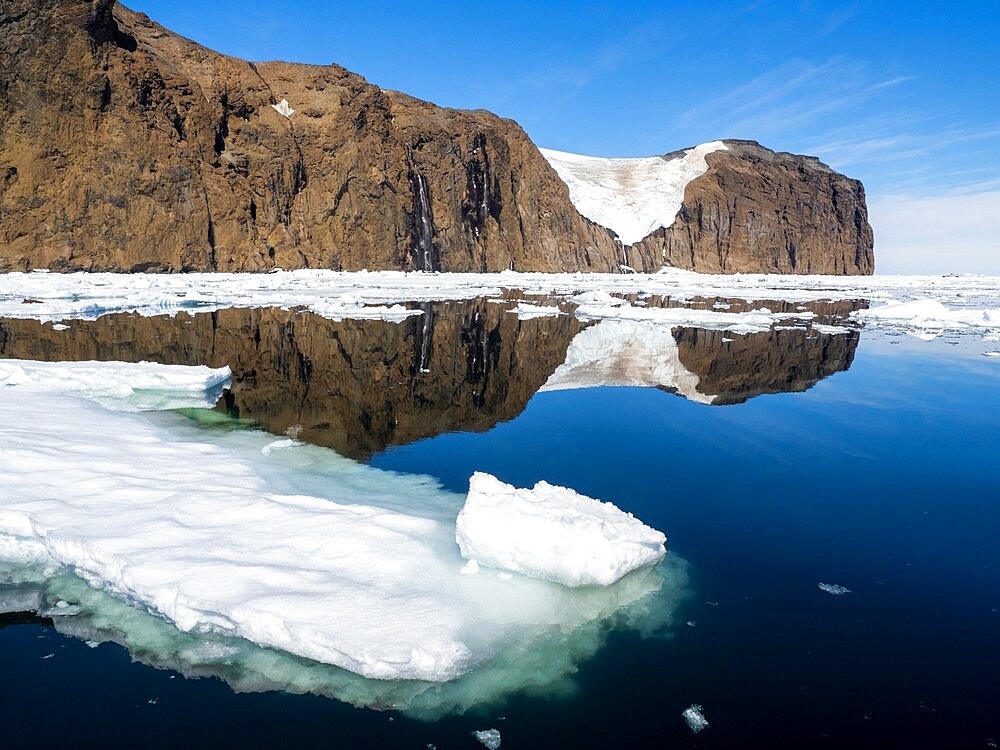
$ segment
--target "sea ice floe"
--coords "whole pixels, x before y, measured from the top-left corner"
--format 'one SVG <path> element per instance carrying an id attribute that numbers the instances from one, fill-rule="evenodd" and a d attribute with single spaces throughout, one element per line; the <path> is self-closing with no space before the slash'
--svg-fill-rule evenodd
<path id="1" fill-rule="evenodd" d="M 833 595 L 840 596 L 852 593 L 850 589 L 836 584 L 818 583 L 818 588 L 823 591 Z"/>
<path id="2" fill-rule="evenodd" d="M 692 704 L 690 707 L 682 712 L 682 716 L 690 729 L 696 734 L 709 727 L 709 724 L 702 712 L 702 706 L 697 704 Z"/>
<path id="3" fill-rule="evenodd" d="M 664 557 L 666 536 L 611 504 L 581 495 L 571 489 L 538 482 L 533 489 L 518 489 L 486 473 L 477 472 L 471 477 L 468 496 L 456 522 L 456 538 L 463 557 L 476 560 L 479 565 L 508 570 L 571 587 L 610 585 L 634 570 L 660 562 Z"/>
<path id="4" fill-rule="evenodd" d="M 472 731 L 473 736 L 489 750 L 498 750 L 501 746 L 501 739 L 500 732 L 495 729 L 486 729 L 488 730 Z"/>
<path id="5" fill-rule="evenodd" d="M 960 330 L 971 328 L 990 330 L 1000 329 L 1000 309 L 981 309 L 966 307 L 951 309 L 936 299 L 918 299 L 904 302 L 894 302 L 864 310 L 859 310 L 852 314 L 855 319 L 865 322 L 876 322 L 910 329 L 926 338 L 932 338 L 937 334 L 946 330 Z"/>
<path id="6" fill-rule="evenodd" d="M 598 643 L 608 623 L 655 600 L 666 581 L 660 568 L 642 570 L 613 586 L 577 591 L 523 576 L 462 575 L 463 560 L 455 543 L 455 519 L 464 497 L 444 491 L 430 479 L 380 471 L 308 444 L 260 455 L 275 438 L 258 432 L 207 433 L 182 416 L 116 412 L 78 397 L 38 388 L 37 379 L 5 389 L 0 411 L 0 560 L 70 571 L 111 597 L 132 603 L 170 623 L 180 633 L 250 642 L 380 679 L 446 682 L 478 668 L 467 680 L 483 696 L 524 684 L 525 675 L 549 674 L 552 680 L 572 669 L 572 659 L 597 647 L 567 646 L 570 639 Z M 385 697 L 385 693 L 331 678 L 334 692 Z M 653 542 L 642 559 L 647 564 L 663 557 Z M 465 701 L 452 692 L 427 702 Z M 426 687 L 403 695 L 411 704 Z"/>
<path id="7" fill-rule="evenodd" d="M 206 396 L 228 383 L 232 373 L 229 367 L 213 368 L 202 366 L 177 366 L 146 362 L 133 363 L 90 361 L 72 362 L 46 362 L 30 360 L 0 359 L 0 390 L 5 386 L 20 386 L 19 391 L 38 390 L 69 394 L 75 393 L 120 409 L 133 410 L 156 410 L 214 405 L 218 394 Z"/>

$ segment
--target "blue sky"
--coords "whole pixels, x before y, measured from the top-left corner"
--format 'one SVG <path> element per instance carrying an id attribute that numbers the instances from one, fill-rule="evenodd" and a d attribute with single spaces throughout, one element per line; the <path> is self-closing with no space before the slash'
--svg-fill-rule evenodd
<path id="1" fill-rule="evenodd" d="M 249 59 L 341 64 L 383 87 L 397 89 L 445 106 L 488 109 L 518 121 L 540 146 L 599 156 L 645 156 L 720 138 L 749 138 L 775 149 L 817 155 L 832 166 L 866 183 L 880 272 L 1000 271 L 1000 2 L 832 2 L 633 2 L 626 5 L 600 2 L 412 3 L 381 2 L 344 4 L 302 0 L 253 4 L 231 0 L 125 0 L 126 5 L 211 48 Z"/>

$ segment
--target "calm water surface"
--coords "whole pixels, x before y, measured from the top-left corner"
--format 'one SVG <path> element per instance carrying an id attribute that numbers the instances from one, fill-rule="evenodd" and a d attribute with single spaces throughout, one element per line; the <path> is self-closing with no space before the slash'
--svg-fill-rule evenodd
<path id="1" fill-rule="evenodd" d="M 276 311 L 243 311 L 233 320 L 185 319 L 105 319 L 57 333 L 31 322 L 0 321 L 0 357 L 146 359 L 184 363 L 233 364 L 236 379 L 217 410 L 280 433 L 297 424 L 305 438 L 385 469 L 433 475 L 448 489 L 464 493 L 472 471 L 486 471 L 521 487 L 543 479 L 613 502 L 669 535 L 668 550 L 690 563 L 688 590 L 673 625 L 650 637 L 618 632 L 568 680 L 552 688 L 432 721 L 284 692 L 236 693 L 221 679 L 192 679 L 134 662 L 128 651 L 112 643 L 90 648 L 29 613 L 0 615 L 0 715 L 3 746 L 84 740 L 114 746 L 283 746 L 312 743 L 336 747 L 480 748 L 470 730 L 497 727 L 506 747 L 830 747 L 989 748 L 1000 735 L 1000 363 L 947 346 L 871 332 L 823 336 L 801 331 L 774 331 L 751 338 L 677 328 L 680 359 L 722 405 L 706 405 L 670 393 L 670 383 L 536 392 L 559 365 L 581 324 L 567 318 L 522 322 L 475 301 L 438 307 L 432 332 L 418 319 L 400 325 L 283 317 Z M 695 736 L 680 716 L 692 702 L 702 705 L 711 728 Z M 852 593 L 836 597 L 817 588 L 819 582 L 846 586 Z"/>

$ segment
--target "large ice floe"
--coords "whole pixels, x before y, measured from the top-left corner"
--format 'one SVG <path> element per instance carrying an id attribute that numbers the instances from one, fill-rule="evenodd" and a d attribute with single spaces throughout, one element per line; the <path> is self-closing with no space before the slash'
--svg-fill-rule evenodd
<path id="1" fill-rule="evenodd" d="M 636 569 L 656 564 L 664 558 L 666 537 L 612 504 L 581 495 L 570 489 L 539 482 L 531 489 L 518 489 L 488 474 L 477 472 L 471 478 L 467 500 L 457 518 L 456 537 L 463 557 L 482 565 L 511 571 L 573 587 L 613 584 Z"/>
<path id="2" fill-rule="evenodd" d="M 430 478 L 381 471 L 340 457 L 326 449 L 294 443 L 282 450 L 265 451 L 274 437 L 251 431 L 208 431 L 177 413 L 140 413 L 118 403 L 115 411 L 86 398 L 89 388 L 81 384 L 74 396 L 62 392 L 65 380 L 43 378 L 40 370 L 0 387 L 0 559 L 18 571 L 34 570 L 42 597 L 75 606 L 81 629 L 115 633 L 109 637 L 141 652 L 146 660 L 196 674 L 217 672 L 240 689 L 279 688 L 327 694 L 359 704 L 431 712 L 458 710 L 527 686 L 542 689 L 566 677 L 578 660 L 592 654 L 612 626 L 658 628 L 669 622 L 684 581 L 680 562 L 643 568 L 610 586 L 574 590 L 545 581 L 484 568 L 476 575 L 461 575 L 465 563 L 455 542 L 455 520 L 465 496 L 444 491 Z M 201 404 L 204 388 L 225 374 L 172 366 L 158 370 L 160 382 L 177 386 L 174 403 Z M 138 366 L 108 363 L 103 377 L 121 385 Z M 32 373 L 31 363 L 17 363 L 18 373 Z M 93 395 L 102 396 L 101 383 L 93 381 Z"/>
<path id="3" fill-rule="evenodd" d="M 598 158 L 546 149 L 540 151 L 569 188 L 571 201 L 581 214 L 592 221 L 613 231 L 624 245 L 633 245 L 658 229 L 669 227 L 674 221 L 683 201 L 686 186 L 693 180 L 705 174 L 708 168 L 705 157 L 712 152 L 728 149 L 722 141 L 714 141 L 670 155 L 644 158 Z"/>

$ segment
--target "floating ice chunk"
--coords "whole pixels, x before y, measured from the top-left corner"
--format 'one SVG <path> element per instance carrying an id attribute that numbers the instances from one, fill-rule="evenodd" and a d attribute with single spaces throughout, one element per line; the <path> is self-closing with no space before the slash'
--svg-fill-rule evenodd
<path id="1" fill-rule="evenodd" d="M 989 352 L 984 352 L 983 355 L 984 356 L 992 358 L 1000 358 L 1000 351 L 987 351 Z"/>
<path id="2" fill-rule="evenodd" d="M 283 439 L 279 439 L 271 442 L 261 448 L 261 453 L 266 456 L 270 455 L 273 451 L 277 450 L 286 449 L 295 446 L 295 441 L 290 438 L 285 438 Z"/>
<path id="3" fill-rule="evenodd" d="M 290 118 L 291 116 L 296 110 L 292 109 L 286 99 L 282 99 L 278 104 L 273 104 L 271 105 L 274 110 L 286 118 Z"/>
<path id="4" fill-rule="evenodd" d="M 613 505 L 581 495 L 570 489 L 539 482 L 531 489 L 518 489 L 486 473 L 476 472 L 471 478 L 468 496 L 456 522 L 456 538 L 463 557 L 477 560 L 479 564 L 512 571 L 573 587 L 612 584 L 633 570 L 657 563 L 664 558 L 666 536 Z"/>
<path id="5" fill-rule="evenodd" d="M 702 706 L 697 704 L 692 704 L 690 707 L 682 712 L 682 716 L 689 727 L 694 733 L 698 733 L 710 726 L 702 712 Z"/>
<path id="6" fill-rule="evenodd" d="M 823 591 L 833 595 L 840 596 L 847 594 L 852 593 L 850 589 L 836 584 L 818 583 L 818 588 Z"/>
<path id="7" fill-rule="evenodd" d="M 501 746 L 501 739 L 500 732 L 495 729 L 487 729 L 489 730 L 475 731 L 472 732 L 473 736 L 486 747 L 490 750 L 498 750 Z"/>

